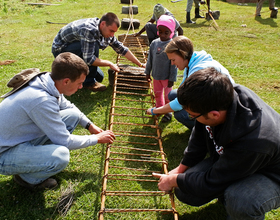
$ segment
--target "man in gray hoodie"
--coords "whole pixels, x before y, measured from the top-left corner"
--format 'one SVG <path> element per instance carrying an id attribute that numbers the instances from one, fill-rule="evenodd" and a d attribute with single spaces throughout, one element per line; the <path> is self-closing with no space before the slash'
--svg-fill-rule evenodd
<path id="1" fill-rule="evenodd" d="M 40 73 L 39 69 L 31 69 L 25 70 L 13 77 L 8 85 L 14 87 L 12 91 L 2 96 L 5 98 L 0 104 L 0 125 L 1 129 L 0 136 L 0 174 L 7 175 L 13 175 L 15 182 L 22 186 L 32 190 L 37 189 L 53 188 L 58 185 L 56 180 L 50 177 L 60 172 L 65 169 L 69 162 L 69 150 L 79 149 L 94 145 L 98 143 L 112 143 L 115 137 L 112 131 L 104 131 L 93 123 L 73 104 L 68 101 L 63 95 L 70 96 L 83 87 L 83 83 L 89 71 L 88 67 L 82 59 L 74 54 L 67 52 L 57 56 L 52 65 L 52 72 L 46 72 Z M 78 124 L 89 130 L 92 135 L 75 135 L 71 134 Z"/>

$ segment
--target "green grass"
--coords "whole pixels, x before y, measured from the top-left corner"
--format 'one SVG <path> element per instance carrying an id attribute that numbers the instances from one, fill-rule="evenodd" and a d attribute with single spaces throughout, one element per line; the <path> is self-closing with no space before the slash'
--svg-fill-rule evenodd
<path id="1" fill-rule="evenodd" d="M 221 14 L 220 19 L 216 21 L 219 27 L 215 30 L 213 22 L 202 19 L 196 20 L 197 24 L 191 25 L 185 23 L 185 15 L 186 1 L 175 3 L 165 0 L 135 0 L 133 4 L 138 6 L 139 12 L 134 18 L 139 19 L 142 27 L 150 18 L 153 6 L 157 3 L 161 3 L 171 11 L 181 23 L 185 35 L 193 41 L 195 50 L 205 50 L 228 69 L 236 82 L 245 85 L 254 91 L 277 111 L 280 112 L 279 88 L 280 78 L 279 52 L 280 34 L 280 19 L 270 19 L 267 1 L 263 7 L 262 18 L 254 18 L 255 4 L 242 5 L 232 4 L 222 1 L 211 1 L 211 10 L 220 10 Z M 62 4 L 58 6 L 35 6 L 27 5 L 26 1 L 12 0 L 0 0 L 0 61 L 7 60 L 17 60 L 13 64 L 0 66 L 0 95 L 10 91 L 6 86 L 7 81 L 15 74 L 26 68 L 39 68 L 43 71 L 50 71 L 52 61 L 51 46 L 54 36 L 64 24 L 49 24 L 45 21 L 67 23 L 77 19 L 91 17 L 100 17 L 105 13 L 111 11 L 117 14 L 120 19 L 129 17 L 121 13 L 122 4 L 116 0 L 107 1 L 103 0 L 69 0 L 55 1 L 45 0 L 44 3 Z M 36 193 L 31 193 L 17 186 L 12 180 L 11 176 L 0 176 L 0 219 L 16 220 L 21 219 L 29 220 L 38 219 L 96 219 L 100 208 L 100 198 L 106 145 L 99 144 L 88 148 L 71 152 L 71 161 L 68 167 L 54 177 L 60 182 L 59 189 Z M 108 128 L 112 89 L 110 86 L 105 92 L 91 93 L 85 89 L 68 98 L 73 102 L 91 119 L 99 126 L 104 129 Z M 182 126 L 174 118 L 171 123 L 162 126 L 163 145 L 169 164 L 169 170 L 175 168 L 180 162 L 190 134 L 189 130 Z M 227 218 L 223 207 L 215 201 L 201 207 L 191 207 L 176 201 L 176 209 L 179 213 L 179 219 L 190 220 L 212 219 L 217 220 Z M 57 205 L 62 194 L 70 186 L 74 187 L 74 203 L 65 217 L 60 216 L 56 209 Z M 172 216 L 160 213 L 154 214 L 141 213 L 135 214 L 105 216 L 109 219 L 172 219 Z M 116 56 L 110 47 L 100 53 L 101 59 L 116 60 Z M 275 210 L 267 213 L 266 218 L 271 220 L 280 218 L 280 211 Z M 120 203 L 127 206 L 132 202 L 124 198 L 119 198 L 114 204 Z M 86 130 L 79 127 L 74 134 L 88 134 Z M 133 184 L 128 187 L 143 189 L 150 186 Z M 160 201 L 144 201 L 151 205 L 155 203 L 160 204 Z M 108 84 L 108 78 L 106 73 L 103 84 Z M 128 31 L 120 29 L 116 34 L 122 34 Z M 175 87 L 179 85 L 181 78 L 179 77 Z M 201 7 L 202 12 L 206 13 L 206 8 Z M 105 74 L 108 68 L 102 68 Z M 191 13 L 194 18 L 194 8 Z M 183 75 L 180 70 L 178 75 Z M 34 2 L 44 2 L 38 0 Z"/>

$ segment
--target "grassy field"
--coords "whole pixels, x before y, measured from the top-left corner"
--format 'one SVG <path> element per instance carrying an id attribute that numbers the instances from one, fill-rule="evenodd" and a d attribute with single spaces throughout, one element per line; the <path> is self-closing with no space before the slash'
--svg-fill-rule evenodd
<path id="1" fill-rule="evenodd" d="M 279 97 L 280 81 L 280 54 L 279 50 L 280 36 L 280 18 L 271 20 L 267 2 L 263 5 L 262 17 L 255 18 L 255 4 L 233 4 L 223 1 L 211 1 L 211 10 L 219 10 L 221 14 L 220 19 L 216 21 L 218 27 L 211 21 L 200 19 L 196 20 L 197 24 L 186 24 L 185 15 L 186 1 L 175 3 L 165 0 L 135 0 L 133 4 L 138 6 L 139 14 L 134 15 L 134 19 L 139 19 L 141 23 L 140 28 L 151 18 L 153 6 L 157 3 L 161 3 L 170 10 L 180 22 L 186 36 L 193 41 L 195 50 L 205 50 L 228 69 L 235 81 L 252 89 L 271 106 L 280 113 L 280 101 Z M 28 5 L 26 0 L 0 0 L 0 61 L 9 60 L 15 60 L 13 64 L 0 66 L 0 95 L 10 91 L 6 86 L 7 81 L 15 74 L 23 69 L 36 67 L 43 71 L 50 71 L 52 61 L 51 46 L 54 36 L 64 24 L 50 24 L 46 22 L 67 23 L 77 19 L 92 17 L 100 17 L 105 13 L 110 11 L 116 13 L 120 19 L 129 17 L 121 13 L 123 4 L 116 0 L 107 1 L 103 0 L 76 0 L 46 1 L 32 0 L 36 3 L 50 3 L 59 5 L 48 6 Z M 55 219 L 96 219 L 100 208 L 100 197 L 104 163 L 105 145 L 100 144 L 89 148 L 71 152 L 71 162 L 66 169 L 55 177 L 59 182 L 59 188 L 54 190 L 35 193 L 28 192 L 15 184 L 10 176 L 0 175 L 0 219 L 14 220 Z M 112 88 L 108 87 L 105 92 L 93 93 L 83 89 L 68 98 L 73 102 L 96 124 L 104 129 L 108 129 L 109 112 L 111 101 Z M 190 131 L 173 119 L 170 124 L 159 124 L 162 128 L 163 145 L 169 164 L 169 171 L 179 164 L 188 141 Z M 195 208 L 181 203 L 176 200 L 176 209 L 179 213 L 179 219 L 190 220 L 219 220 L 226 219 L 226 214 L 223 207 L 215 201 L 205 206 Z M 56 207 L 63 193 L 71 187 L 74 191 L 74 202 L 66 216 L 61 216 Z M 119 219 L 172 219 L 172 216 L 161 214 L 155 215 L 154 214 L 138 215 L 118 216 Z M 100 53 L 100 59 L 116 60 L 116 55 L 110 47 Z M 280 210 L 274 210 L 266 214 L 266 219 L 280 219 Z M 86 130 L 79 127 L 74 134 L 88 134 Z M 117 34 L 127 33 L 127 30 L 120 29 Z M 181 79 L 180 76 L 174 87 L 178 87 Z M 104 84 L 108 85 L 108 78 L 106 73 Z M 206 7 L 201 7 L 202 13 L 206 13 Z M 194 18 L 194 8 L 190 17 Z M 105 74 L 108 68 L 102 68 Z M 177 74 L 182 75 L 181 70 Z"/>

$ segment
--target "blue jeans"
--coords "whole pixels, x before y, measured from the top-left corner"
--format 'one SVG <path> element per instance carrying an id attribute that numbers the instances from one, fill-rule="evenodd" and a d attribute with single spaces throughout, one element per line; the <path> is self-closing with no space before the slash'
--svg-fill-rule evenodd
<path id="1" fill-rule="evenodd" d="M 89 73 L 86 78 L 83 84 L 85 86 L 90 86 L 96 83 L 96 81 L 98 82 L 102 82 L 104 77 L 104 73 L 103 72 L 99 67 L 95 66 L 89 66 Z M 81 50 L 81 45 L 79 41 L 75 41 L 63 48 L 59 52 L 52 50 L 54 57 L 58 56 L 61 53 L 66 52 L 70 52 L 75 54 L 81 58 L 83 59 L 83 54 Z M 99 57 L 99 46 L 98 42 L 95 42 L 95 50 L 94 55 L 97 57 Z"/>
<path id="2" fill-rule="evenodd" d="M 215 197 L 205 198 L 196 197 L 193 195 L 189 195 L 183 192 L 178 188 L 175 189 L 175 194 L 178 199 L 183 202 L 189 205 L 196 206 L 200 206 L 207 203 L 216 198 L 224 196 L 224 205 L 228 215 L 228 220 L 264 220 L 265 216 L 265 213 L 277 208 L 280 207 L 280 184 L 273 181 L 267 177 L 261 174 L 257 174 L 257 173 L 236 182 L 231 185 L 226 189 L 222 195 L 216 195 Z M 195 166 L 188 169 L 185 173 L 198 172 L 203 172 L 210 168 L 213 164 L 211 158 L 209 158 L 204 160 Z"/>
<path id="3" fill-rule="evenodd" d="M 179 111 L 175 111 L 174 114 L 175 119 L 191 130 L 194 126 L 195 120 L 191 120 L 189 117 L 189 116 L 188 112 L 183 109 Z M 168 99 L 171 101 L 175 99 L 176 97 L 177 99 L 177 89 L 175 89 L 171 91 L 168 95 Z"/>
<path id="4" fill-rule="evenodd" d="M 0 154 L 0 173 L 4 175 L 13 175 L 18 174 L 22 179 L 31 184 L 38 184 L 42 182 L 48 178 L 60 172 L 65 169 L 69 162 L 70 156 L 69 149 L 64 146 L 56 145 L 51 142 L 46 136 L 44 136 L 31 141 L 22 143 L 15 146 Z M 60 112 L 62 119 L 71 134 L 79 122 L 80 118 L 78 113 L 74 110 L 71 109 L 61 110 Z"/>

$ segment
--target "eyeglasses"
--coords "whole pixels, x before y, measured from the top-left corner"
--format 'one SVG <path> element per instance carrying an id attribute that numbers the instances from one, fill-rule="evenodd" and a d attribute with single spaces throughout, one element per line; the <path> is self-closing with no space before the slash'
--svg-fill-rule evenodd
<path id="1" fill-rule="evenodd" d="M 203 115 L 204 114 L 199 114 L 199 115 L 194 117 L 189 114 L 189 118 L 190 120 L 194 120 Z"/>

